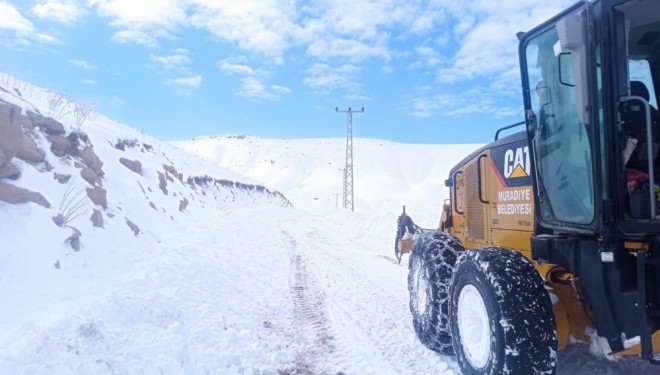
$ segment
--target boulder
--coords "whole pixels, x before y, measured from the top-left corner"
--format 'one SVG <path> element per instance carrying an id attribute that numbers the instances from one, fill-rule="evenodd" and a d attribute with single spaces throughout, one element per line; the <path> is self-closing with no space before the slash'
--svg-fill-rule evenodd
<path id="1" fill-rule="evenodd" d="M 103 222 L 103 217 L 102 212 L 96 209 L 93 209 L 93 213 L 90 219 L 94 227 L 99 227 L 103 228 L 104 220 Z"/>
<path id="2" fill-rule="evenodd" d="M 4 178 L 17 179 L 20 175 L 20 170 L 14 165 L 10 163 L 4 166 L 0 166 L 0 178 Z"/>
<path id="3" fill-rule="evenodd" d="M 49 209 L 51 206 L 44 196 L 37 192 L 33 192 L 26 189 L 20 188 L 8 183 L 0 182 L 0 200 L 12 204 L 20 204 L 32 202 L 40 205 Z"/>
<path id="4" fill-rule="evenodd" d="M 167 182 L 166 178 L 164 174 L 160 172 L 158 172 L 159 182 L 159 187 L 163 193 L 163 194 L 168 195 L 167 186 Z"/>
<path id="5" fill-rule="evenodd" d="M 18 150 L 16 156 L 18 158 L 31 163 L 40 163 L 45 160 L 45 156 L 40 150 L 33 138 L 27 134 L 23 133 L 20 141 Z"/>
<path id="6" fill-rule="evenodd" d="M 61 184 L 65 184 L 70 180 L 71 176 L 71 175 L 60 174 L 56 172 L 54 174 L 54 179 L 56 180 Z"/>
<path id="7" fill-rule="evenodd" d="M 130 170 L 140 175 L 142 175 L 142 165 L 140 161 L 136 160 L 130 160 L 123 157 L 119 159 L 120 163 L 122 164 Z"/>
<path id="8" fill-rule="evenodd" d="M 99 186 L 103 186 L 102 185 L 101 181 L 91 168 L 85 167 L 84 166 L 81 170 L 81 177 L 87 182 L 91 185 L 95 187 Z"/>
<path id="9" fill-rule="evenodd" d="M 40 128 L 40 130 L 46 134 L 51 135 L 56 135 L 63 136 L 65 133 L 65 129 L 63 125 L 59 122 L 54 119 L 49 117 L 45 117 L 32 111 L 27 111 L 27 114 L 32 123 L 36 126 Z"/>
<path id="10" fill-rule="evenodd" d="M 155 210 L 158 211 L 158 209 L 156 205 L 152 202 L 149 202 L 150 207 Z"/>
<path id="11" fill-rule="evenodd" d="M 135 236 L 139 236 L 138 235 L 140 232 L 140 228 L 135 224 L 128 219 L 126 218 L 125 217 L 126 223 L 133 232 Z"/>
<path id="12" fill-rule="evenodd" d="M 69 154 L 72 147 L 70 140 L 64 137 L 55 135 L 47 135 L 46 137 L 49 142 L 51 142 L 51 150 L 53 154 L 59 157 L 63 157 Z"/>
<path id="13" fill-rule="evenodd" d="M 86 191 L 89 198 L 95 205 L 99 205 L 105 209 L 107 209 L 107 192 L 104 188 L 100 187 L 95 187 L 93 188 L 87 188 Z"/>
<path id="14" fill-rule="evenodd" d="M 104 173 L 102 169 L 103 163 L 99 158 L 94 152 L 92 147 L 88 147 L 80 152 L 80 156 L 88 167 L 91 168 L 98 177 L 103 177 Z"/>
<path id="15" fill-rule="evenodd" d="M 187 198 L 184 198 L 184 199 L 180 201 L 179 207 L 179 211 L 182 212 L 186 209 L 189 204 L 189 200 L 188 202 Z"/>
<path id="16" fill-rule="evenodd" d="M 72 235 L 66 239 L 65 243 L 67 243 L 71 246 L 73 250 L 78 251 L 76 252 L 80 251 L 80 238 L 82 234 L 78 229 L 71 227 L 70 227 L 73 231 Z"/>
<path id="17" fill-rule="evenodd" d="M 21 111 L 20 107 L 0 101 L 0 169 L 10 163 L 11 159 L 15 156 L 18 151 L 20 142 L 23 134 L 18 119 L 20 117 Z"/>

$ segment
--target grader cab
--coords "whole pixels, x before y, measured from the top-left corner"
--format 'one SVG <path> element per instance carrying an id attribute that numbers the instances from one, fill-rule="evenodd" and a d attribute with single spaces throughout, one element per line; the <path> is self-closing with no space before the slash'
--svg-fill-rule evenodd
<path id="1" fill-rule="evenodd" d="M 451 198 L 444 206 L 439 229 L 419 234 L 411 247 L 408 283 L 413 324 L 419 340 L 434 351 L 456 355 L 464 374 L 554 374 L 557 364 L 557 351 L 566 347 L 570 337 L 588 342 L 587 332 L 594 332 L 606 340 L 613 355 L 637 355 L 657 365 L 660 354 L 660 218 L 658 214 L 660 176 L 658 99 L 660 92 L 660 0 L 597 0 L 580 2 L 519 37 L 519 51 L 525 119 L 523 131 L 501 138 L 497 132 L 495 141 L 471 153 L 453 168 L 446 182 Z"/>

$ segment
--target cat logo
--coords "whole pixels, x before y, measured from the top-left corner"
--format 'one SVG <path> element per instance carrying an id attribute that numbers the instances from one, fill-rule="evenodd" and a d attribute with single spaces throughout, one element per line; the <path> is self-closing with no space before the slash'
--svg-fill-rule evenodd
<path id="1" fill-rule="evenodd" d="M 517 148 L 514 150 L 510 149 L 505 152 L 504 159 L 504 169 L 503 169 L 505 178 L 513 178 L 528 177 L 530 174 L 530 161 L 529 150 L 527 146 Z"/>

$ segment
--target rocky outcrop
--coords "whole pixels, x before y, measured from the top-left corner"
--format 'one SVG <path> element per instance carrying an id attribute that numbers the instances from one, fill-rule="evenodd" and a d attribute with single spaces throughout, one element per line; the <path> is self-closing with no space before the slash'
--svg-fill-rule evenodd
<path id="1" fill-rule="evenodd" d="M 21 115 L 21 110 L 18 106 L 0 101 L 0 169 L 7 166 L 18 151 L 21 138 L 23 134 L 18 119 Z"/>
<path id="2" fill-rule="evenodd" d="M 172 165 L 168 165 L 164 164 L 163 167 L 165 171 L 171 174 L 175 177 L 180 181 L 183 182 L 183 174 L 178 172 L 174 166 Z"/>
<path id="3" fill-rule="evenodd" d="M 63 136 L 65 133 L 65 129 L 63 125 L 59 122 L 54 119 L 49 117 L 45 117 L 32 111 L 27 111 L 27 115 L 33 124 L 41 129 L 45 134 L 52 135 Z"/>
<path id="4" fill-rule="evenodd" d="M 37 192 L 30 191 L 26 189 L 20 188 L 8 183 L 0 182 L 0 200 L 12 204 L 35 203 L 47 208 L 51 208 L 51 205 L 43 195 Z"/>
<path id="5" fill-rule="evenodd" d="M 45 159 L 45 155 L 41 151 L 32 137 L 28 135 L 23 133 L 20 141 L 18 150 L 15 157 L 34 164 L 43 162 Z"/>
<path id="6" fill-rule="evenodd" d="M 86 191 L 89 198 L 95 205 L 99 205 L 105 209 L 108 207 L 107 202 L 107 192 L 104 188 L 100 187 L 93 188 L 87 188 Z"/>
<path id="7" fill-rule="evenodd" d="M 164 174 L 160 172 L 158 172 L 159 182 L 159 187 L 163 194 L 168 195 L 167 186 L 167 182 L 166 178 Z"/>
<path id="8" fill-rule="evenodd" d="M 71 176 L 71 175 L 62 174 L 55 172 L 54 175 L 54 179 L 58 181 L 61 184 L 65 184 L 70 180 Z"/>
<path id="9" fill-rule="evenodd" d="M 90 221 L 91 221 L 94 227 L 100 227 L 102 228 L 104 223 L 103 218 L 102 212 L 94 208 L 92 216 L 90 217 Z"/>
<path id="10" fill-rule="evenodd" d="M 135 173 L 142 175 L 142 165 L 140 161 L 136 160 L 130 160 L 123 157 L 119 159 L 120 163 Z"/>
<path id="11" fill-rule="evenodd" d="M 100 186 L 98 187 L 102 186 L 101 180 L 98 177 L 91 168 L 85 167 L 83 166 L 80 173 L 82 178 L 91 185 L 95 187 Z"/>
<path id="12" fill-rule="evenodd" d="M 188 207 L 189 203 L 190 202 L 186 199 L 188 198 L 184 198 L 184 199 L 180 201 L 179 207 L 179 211 L 182 212 Z"/>
<path id="13" fill-rule="evenodd" d="M 125 217 L 126 223 L 134 234 L 137 237 L 140 232 L 140 228 L 135 224 L 131 221 Z"/>
<path id="14" fill-rule="evenodd" d="M 98 177 L 103 177 L 104 173 L 102 169 L 103 163 L 98 156 L 94 152 L 92 147 L 87 147 L 80 152 L 80 156 L 88 167 L 91 168 Z"/>
<path id="15" fill-rule="evenodd" d="M 54 155 L 58 157 L 63 157 L 70 153 L 69 152 L 71 148 L 71 144 L 68 138 L 56 135 L 47 135 L 46 138 L 51 144 L 51 151 Z"/>
<path id="16" fill-rule="evenodd" d="M 20 175 L 20 170 L 14 165 L 10 163 L 6 165 L 1 167 L 0 168 L 0 178 L 4 178 L 17 179 Z"/>
<path id="17" fill-rule="evenodd" d="M 78 229 L 71 227 L 70 227 L 73 231 L 73 232 L 70 237 L 66 239 L 65 243 L 69 244 L 74 251 L 80 251 L 80 238 L 82 234 Z"/>

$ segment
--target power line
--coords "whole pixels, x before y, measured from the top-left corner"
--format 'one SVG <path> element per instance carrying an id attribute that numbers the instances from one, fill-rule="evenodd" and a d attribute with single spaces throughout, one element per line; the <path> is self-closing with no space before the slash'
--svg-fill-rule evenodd
<path id="1" fill-rule="evenodd" d="M 353 162 L 353 128 L 352 117 L 353 113 L 364 113 L 364 107 L 362 107 L 360 111 L 354 110 L 350 107 L 346 110 L 340 110 L 336 107 L 336 112 L 347 113 L 347 127 L 346 150 L 346 161 L 344 173 L 344 186 L 343 190 L 344 200 L 344 208 L 349 208 L 354 212 L 354 185 Z"/>

